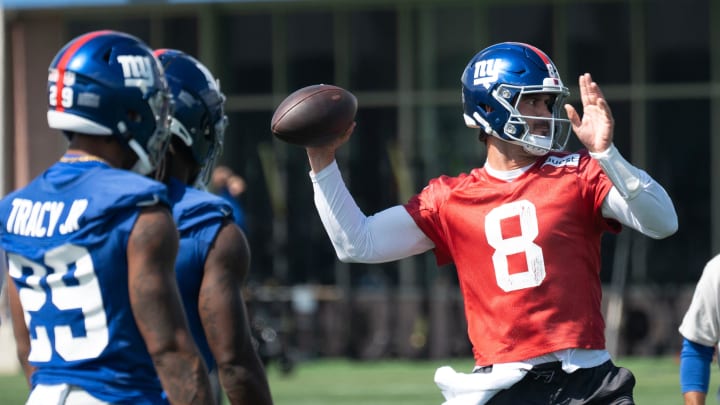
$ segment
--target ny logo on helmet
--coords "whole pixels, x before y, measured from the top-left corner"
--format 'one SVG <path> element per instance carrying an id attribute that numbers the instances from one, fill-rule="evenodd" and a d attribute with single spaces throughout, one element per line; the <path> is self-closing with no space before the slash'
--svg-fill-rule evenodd
<path id="1" fill-rule="evenodd" d="M 502 59 L 490 59 L 486 60 L 480 60 L 475 63 L 473 85 L 483 85 L 487 90 L 498 80 L 498 76 L 503 67 Z"/>
<path id="2" fill-rule="evenodd" d="M 125 86 L 131 87 L 139 87 L 144 92 L 146 92 L 148 87 L 151 87 L 155 85 L 155 80 L 153 66 L 154 61 L 149 56 L 135 55 L 119 55 L 116 60 L 121 64 L 123 72 Z"/>

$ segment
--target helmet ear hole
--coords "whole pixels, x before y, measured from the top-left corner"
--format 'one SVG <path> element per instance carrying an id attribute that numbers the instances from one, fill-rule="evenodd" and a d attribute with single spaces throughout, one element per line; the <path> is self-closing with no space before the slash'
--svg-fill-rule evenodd
<path id="1" fill-rule="evenodd" d="M 128 122 L 136 123 L 140 123 L 142 120 L 142 115 L 136 111 L 134 110 L 127 110 L 126 115 Z"/>

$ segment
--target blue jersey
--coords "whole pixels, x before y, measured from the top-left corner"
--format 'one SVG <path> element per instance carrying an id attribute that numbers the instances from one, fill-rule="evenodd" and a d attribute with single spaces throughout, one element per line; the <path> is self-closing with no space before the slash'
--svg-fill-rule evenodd
<path id="1" fill-rule="evenodd" d="M 202 281 L 205 262 L 208 252 L 224 221 L 228 218 L 232 221 L 232 208 L 227 201 L 210 193 L 187 186 L 176 179 L 171 178 L 168 187 L 172 208 L 173 216 L 178 228 L 180 239 L 178 254 L 176 261 L 176 275 L 179 288 L 191 332 L 209 370 L 215 369 L 215 362 L 205 335 L 198 310 L 199 292 Z"/>
<path id="2" fill-rule="evenodd" d="M 37 368 L 32 377 L 32 385 L 66 383 L 78 386 L 104 401 L 119 404 L 165 404 L 160 383 L 143 339 L 136 325 L 129 301 L 127 250 L 128 237 L 143 206 L 167 202 L 166 187 L 160 183 L 131 172 L 112 168 L 101 162 L 90 162 L 56 163 L 25 187 L 10 194 L 0 201 L 0 244 L 8 256 L 8 270 L 18 290 L 31 340 L 29 363 Z"/>

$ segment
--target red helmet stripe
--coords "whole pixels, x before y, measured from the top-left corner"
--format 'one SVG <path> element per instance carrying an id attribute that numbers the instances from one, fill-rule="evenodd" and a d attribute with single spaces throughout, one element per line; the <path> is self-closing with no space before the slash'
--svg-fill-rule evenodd
<path id="1" fill-rule="evenodd" d="M 70 46 L 62 56 L 57 66 L 58 75 L 56 85 L 57 85 L 56 100 L 56 104 L 55 106 L 56 110 L 61 112 L 65 109 L 62 105 L 62 94 L 64 86 L 64 77 L 67 65 L 71 59 L 80 48 L 95 37 L 109 33 L 109 30 L 104 30 L 102 31 L 97 31 L 89 33 L 80 37 L 70 45 Z"/>
<path id="2" fill-rule="evenodd" d="M 532 50 L 541 58 L 543 62 L 547 65 L 552 63 L 547 55 L 543 52 L 534 46 L 528 44 L 524 44 Z"/>

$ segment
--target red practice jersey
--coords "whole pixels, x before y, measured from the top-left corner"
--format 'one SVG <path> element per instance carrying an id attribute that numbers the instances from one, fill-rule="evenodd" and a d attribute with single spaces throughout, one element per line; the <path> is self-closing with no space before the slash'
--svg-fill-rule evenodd
<path id="1" fill-rule="evenodd" d="M 423 191 L 409 200 L 405 207 L 420 228 L 435 244 L 434 252 L 439 265 L 454 263 L 463 295 L 469 335 L 477 365 L 485 365 L 523 360 L 567 348 L 604 349 L 604 323 L 601 312 L 600 253 L 601 237 L 604 231 L 619 232 L 622 227 L 616 220 L 602 218 L 601 204 L 613 185 L 598 165 L 585 150 L 577 153 L 553 153 L 541 158 L 527 171 L 510 183 L 492 177 L 482 168 L 454 177 L 443 176 L 430 181 Z"/>

